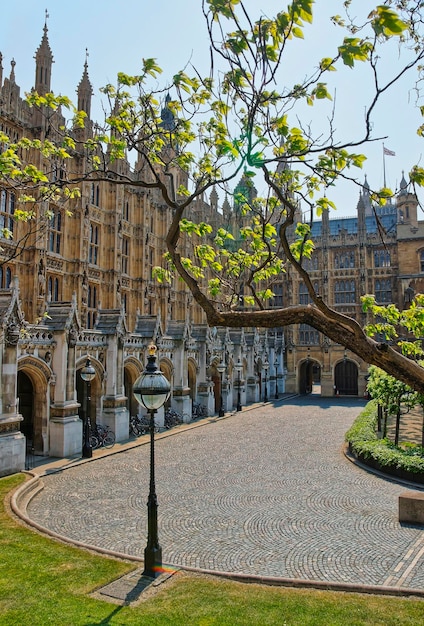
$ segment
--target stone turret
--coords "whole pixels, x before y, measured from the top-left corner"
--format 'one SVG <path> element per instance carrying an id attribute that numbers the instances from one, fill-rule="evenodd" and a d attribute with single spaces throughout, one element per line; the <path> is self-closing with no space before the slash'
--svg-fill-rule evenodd
<path id="1" fill-rule="evenodd" d="M 43 31 L 44 33 L 39 47 L 35 54 L 36 66 L 34 88 L 38 94 L 43 95 L 51 91 L 51 75 L 53 60 L 53 55 L 49 43 L 47 33 L 48 33 L 47 22 L 48 15 L 46 12 L 46 19 Z"/>
<path id="2" fill-rule="evenodd" d="M 78 110 L 83 111 L 87 114 L 87 118 L 90 119 L 91 113 L 91 99 L 93 94 L 93 90 L 88 74 L 88 52 L 86 49 L 86 56 L 83 73 L 82 77 L 77 89 L 78 101 Z"/>
<path id="3" fill-rule="evenodd" d="M 402 171 L 402 178 L 400 184 L 400 190 L 397 196 L 396 201 L 398 212 L 398 222 L 401 224 L 409 224 L 412 228 L 416 228 L 418 224 L 417 211 L 417 207 L 418 203 L 417 198 L 414 193 L 411 193 L 408 189 L 408 184 Z"/>

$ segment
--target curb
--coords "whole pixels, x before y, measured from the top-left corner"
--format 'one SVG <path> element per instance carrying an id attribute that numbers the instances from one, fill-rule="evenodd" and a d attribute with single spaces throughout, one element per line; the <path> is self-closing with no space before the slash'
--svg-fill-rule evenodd
<path id="1" fill-rule="evenodd" d="M 314 589 L 326 591 L 336 591 L 353 593 L 405 597 L 413 597 L 424 598 L 424 590 L 404 587 L 393 587 L 373 585 L 350 584 L 327 581 L 267 576 L 251 575 L 214 570 L 195 568 L 172 564 L 163 564 L 166 571 L 182 571 L 213 576 L 236 582 L 247 584 L 255 584 L 303 589 Z M 55 540 L 105 556 L 128 562 L 143 563 L 143 558 L 97 547 L 80 541 L 70 539 L 60 534 L 50 530 L 31 520 L 26 513 L 26 508 L 29 503 L 44 487 L 42 479 L 38 476 L 34 476 L 12 494 L 10 503 L 12 511 L 27 525 Z M 114 581 L 110 581 L 105 587 L 111 585 Z M 95 592 L 101 593 L 102 587 Z"/>
<path id="2" fill-rule="evenodd" d="M 72 460 L 67 459 L 38 466 L 41 472 L 36 468 L 30 471 L 22 472 L 31 478 L 13 492 L 10 498 L 10 506 L 13 513 L 29 527 L 55 540 L 105 556 L 137 564 L 143 563 L 143 558 L 97 547 L 78 540 L 72 540 L 65 536 L 50 530 L 31 520 L 27 514 L 27 507 L 30 502 L 44 487 L 42 477 L 51 473 L 59 472 L 81 463 L 91 462 L 109 455 L 120 453 L 149 443 L 149 435 L 144 435 L 144 441 L 137 440 L 126 442 L 118 449 L 100 450 L 98 454 L 89 459 L 78 457 Z M 424 598 L 424 590 L 404 587 L 395 587 L 341 583 L 337 582 L 243 574 L 214 570 L 194 568 L 171 564 L 163 564 L 167 570 L 178 570 L 217 577 L 246 584 L 255 584 L 296 588 L 309 588 L 321 590 L 403 597 L 413 597 Z M 158 434 L 158 439 L 183 433 L 188 430 L 226 419 L 243 412 L 253 410 L 276 401 L 265 403 L 258 403 L 244 407 L 241 412 L 234 411 L 226 414 L 221 418 L 217 417 L 205 418 L 197 422 L 185 424 Z M 384 479 L 422 490 L 423 486 L 389 476 L 360 462 L 349 453 L 348 446 L 344 444 L 342 450 L 346 459 L 364 470 L 377 475 Z M 278 403 L 298 396 L 297 394 L 279 399 Z M 110 581 L 108 585 L 114 582 Z"/>

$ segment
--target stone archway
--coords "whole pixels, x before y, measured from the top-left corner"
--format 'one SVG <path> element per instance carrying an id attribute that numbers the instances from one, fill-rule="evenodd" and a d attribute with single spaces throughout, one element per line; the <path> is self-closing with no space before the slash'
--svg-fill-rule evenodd
<path id="1" fill-rule="evenodd" d="M 190 358 L 188 361 L 188 385 L 190 389 L 190 396 L 192 401 L 196 401 L 197 391 L 197 371 L 196 364 L 193 359 Z"/>
<path id="2" fill-rule="evenodd" d="M 165 410 L 171 406 L 171 402 L 173 395 L 173 374 L 174 370 L 172 362 L 167 358 L 162 358 L 158 364 L 160 369 L 169 382 L 171 386 L 171 392 L 167 401 L 164 406 Z"/>
<path id="3" fill-rule="evenodd" d="M 27 439 L 27 447 L 30 446 L 34 453 L 40 455 L 48 454 L 49 448 L 49 405 L 48 391 L 51 374 L 51 370 L 45 362 L 35 357 L 24 357 L 18 361 L 17 386 L 17 395 L 19 403 L 19 411 L 24 418 L 21 427 L 23 433 Z"/>
<path id="4" fill-rule="evenodd" d="M 214 412 L 217 413 L 219 412 L 221 403 L 221 376 L 216 367 L 216 363 L 213 363 L 210 368 L 210 376 L 213 383 L 214 405 Z"/>
<path id="5" fill-rule="evenodd" d="M 89 410 L 91 420 L 91 426 L 94 427 L 100 417 L 102 408 L 102 382 L 104 375 L 104 370 L 101 364 L 97 360 L 90 356 L 90 361 L 96 372 L 95 378 L 91 381 L 91 400 Z M 81 371 L 85 364 L 88 356 L 84 356 L 84 358 L 79 360 L 76 366 L 76 382 L 77 400 L 80 406 L 78 410 L 79 417 L 83 420 L 87 409 L 87 384 L 81 377 Z"/>
<path id="6" fill-rule="evenodd" d="M 142 372 L 141 363 L 136 359 L 132 357 L 126 359 L 124 365 L 124 392 L 127 399 L 126 402 L 129 416 L 134 416 L 138 414 L 139 410 L 139 405 L 133 393 L 133 388 L 134 384 Z"/>
<path id="7" fill-rule="evenodd" d="M 299 375 L 299 393 L 303 395 L 315 393 L 316 394 L 321 394 L 321 366 L 319 362 L 309 357 L 300 364 Z"/>
<path id="8" fill-rule="evenodd" d="M 17 378 L 17 396 L 19 400 L 19 412 L 23 419 L 20 425 L 20 429 L 26 438 L 27 448 L 32 448 L 34 443 L 34 396 L 35 390 L 31 378 L 23 371 L 19 371 Z"/>

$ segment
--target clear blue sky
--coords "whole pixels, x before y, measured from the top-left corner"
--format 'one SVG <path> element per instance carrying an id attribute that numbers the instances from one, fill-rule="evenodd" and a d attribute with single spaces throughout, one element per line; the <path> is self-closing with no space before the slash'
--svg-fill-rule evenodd
<path id="1" fill-rule="evenodd" d="M 141 58 L 155 57 L 164 69 L 163 84 L 167 83 L 175 72 L 191 62 L 202 71 L 207 71 L 209 55 L 207 34 L 201 10 L 201 0 L 129 0 L 119 3 L 114 0 L 74 0 L 70 2 L 50 2 L 35 0 L 19 0 L 19 2 L 1 2 L 0 51 L 3 55 L 4 76 L 9 76 L 11 58 L 16 60 L 15 75 L 22 94 L 34 84 L 35 52 L 42 38 L 46 7 L 48 11 L 48 36 L 54 59 L 52 87 L 55 92 L 73 96 L 82 74 L 86 47 L 89 52 L 89 75 L 95 91 L 94 112 L 100 105 L 99 87 L 114 80 L 118 71 L 137 74 Z M 414 163 L 424 164 L 421 154 L 424 144 L 415 131 L 421 123 L 421 117 L 415 103 L 413 88 L 416 75 L 413 71 L 379 106 L 374 121 L 374 136 L 386 136 L 385 146 L 396 153 L 396 157 L 386 157 L 386 177 L 388 185 L 394 188 L 399 184 L 403 169 L 407 173 Z M 314 25 L 307 27 L 305 41 L 294 40 L 290 61 L 284 65 L 281 81 L 295 82 L 304 78 L 312 60 L 333 54 L 341 33 L 327 20 L 329 15 L 342 13 L 342 0 L 316 0 Z M 353 139 L 361 123 L 370 83 L 367 75 L 347 68 L 334 76 L 337 111 L 336 128 L 339 138 Z M 356 172 L 361 182 L 366 174 L 370 185 L 377 188 L 383 185 L 382 140 L 360 149 L 369 158 L 363 169 Z M 359 191 L 340 183 L 327 194 L 338 206 L 337 215 L 354 215 Z M 287 5 L 287 0 L 246 0 L 252 16 L 257 17 L 261 12 L 273 14 Z M 324 118 L 331 113 L 331 106 L 305 108 L 301 114 L 304 124 Z M 369 0 L 353 0 L 353 12 L 362 11 L 366 14 L 373 3 Z M 389 73 L 400 64 L 393 46 L 391 59 L 385 68 Z"/>

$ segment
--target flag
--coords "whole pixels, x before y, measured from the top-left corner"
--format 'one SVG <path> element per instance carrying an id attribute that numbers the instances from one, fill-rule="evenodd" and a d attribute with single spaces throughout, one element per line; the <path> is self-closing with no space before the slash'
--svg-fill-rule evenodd
<path id="1" fill-rule="evenodd" d="M 395 152 L 391 150 L 390 150 L 383 145 L 383 151 L 384 155 L 391 156 L 396 156 Z"/>

